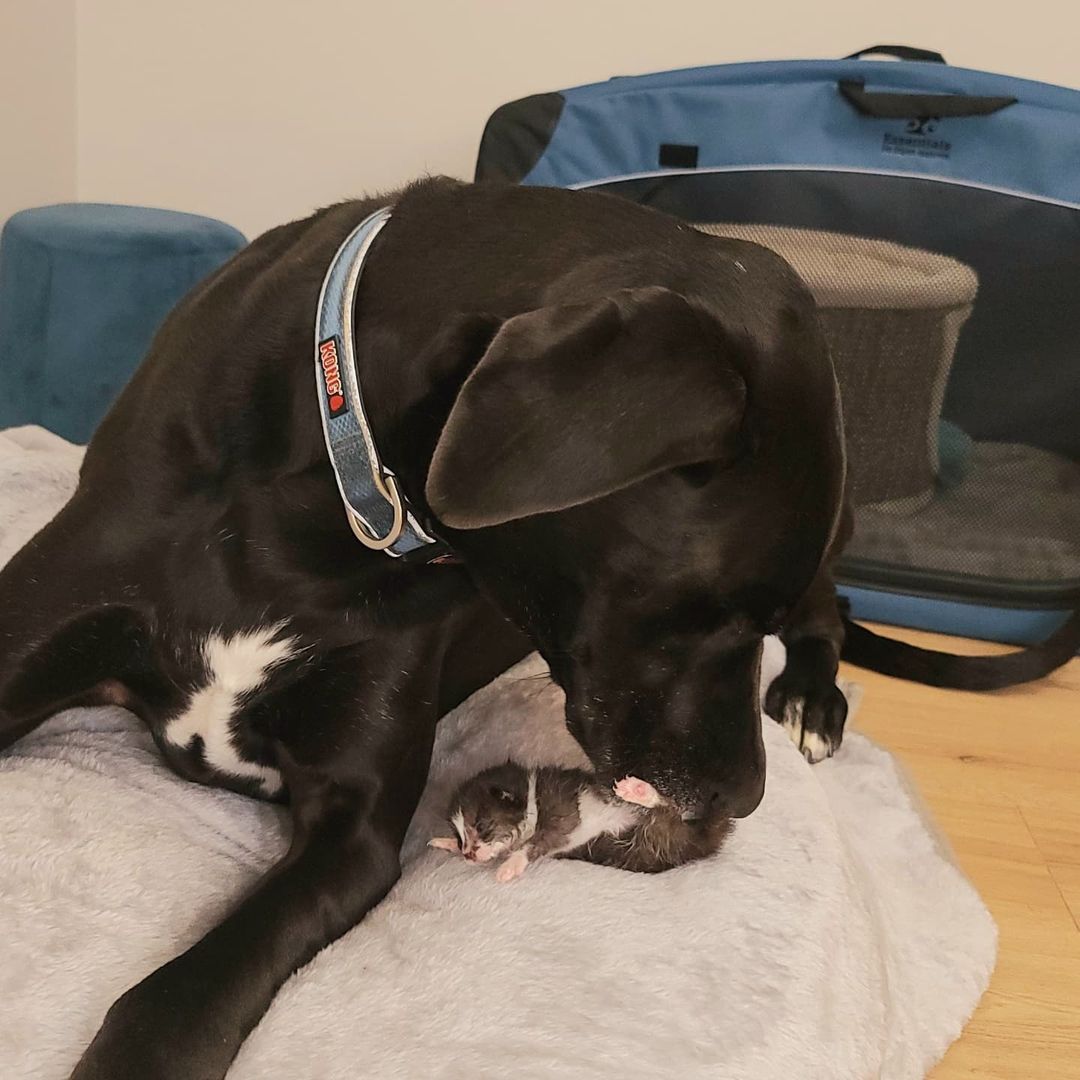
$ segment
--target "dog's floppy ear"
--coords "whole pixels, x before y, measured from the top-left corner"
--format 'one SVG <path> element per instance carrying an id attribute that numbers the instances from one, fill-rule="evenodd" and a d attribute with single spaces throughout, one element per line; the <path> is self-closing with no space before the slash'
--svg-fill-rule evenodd
<path id="1" fill-rule="evenodd" d="M 730 458 L 736 450 L 745 404 L 745 383 L 726 360 L 721 331 L 677 294 L 661 286 L 622 290 L 595 302 L 545 307 L 505 321 L 457 397 L 434 451 L 425 493 L 435 515 L 450 528 L 475 529 L 573 506 L 604 496 L 657 472 L 682 465 Z"/>

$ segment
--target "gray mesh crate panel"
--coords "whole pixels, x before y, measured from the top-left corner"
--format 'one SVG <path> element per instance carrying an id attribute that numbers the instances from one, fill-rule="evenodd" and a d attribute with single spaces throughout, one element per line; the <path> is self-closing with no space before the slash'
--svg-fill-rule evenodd
<path id="1" fill-rule="evenodd" d="M 775 250 L 795 268 L 818 303 L 841 390 L 849 455 L 848 491 L 854 504 L 894 515 L 916 512 L 932 500 L 938 467 L 937 433 L 947 379 L 960 330 L 970 313 L 978 287 L 975 272 L 957 260 L 897 244 L 808 229 L 720 223 L 697 226 L 707 233 L 752 241 Z"/>
<path id="2" fill-rule="evenodd" d="M 952 486 L 940 486 L 932 503 L 919 513 L 901 518 L 867 506 L 856 513 L 855 533 L 846 550 L 849 557 L 892 566 L 919 568 L 932 573 L 1023 583 L 1080 582 L 1080 464 L 1055 453 L 1022 444 L 974 442 L 962 478 Z"/>

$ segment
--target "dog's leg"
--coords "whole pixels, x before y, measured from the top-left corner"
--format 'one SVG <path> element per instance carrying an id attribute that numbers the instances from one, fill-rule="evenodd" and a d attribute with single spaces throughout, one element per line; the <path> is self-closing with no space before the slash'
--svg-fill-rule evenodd
<path id="1" fill-rule="evenodd" d="M 132 598 L 115 571 L 94 549 L 94 520 L 75 499 L 57 517 L 22 548 L 0 572 L 0 751 L 60 709 L 78 704 L 105 702 L 123 703 L 123 687 L 115 681 L 148 665 L 150 638 L 147 610 Z"/>
<path id="2" fill-rule="evenodd" d="M 428 665 L 415 642 L 403 653 L 384 645 L 343 649 L 313 666 L 311 674 L 262 704 L 291 800 L 294 835 L 289 853 L 228 918 L 187 951 L 143 980 L 115 1003 L 72 1076 L 76 1080 L 221 1080 L 245 1037 L 259 1021 L 281 984 L 320 950 L 356 924 L 389 891 L 399 875 L 399 849 L 425 782 L 437 714 L 438 648 L 429 649 Z"/>
<path id="3" fill-rule="evenodd" d="M 811 764 L 831 756 L 840 748 L 847 713 L 847 701 L 835 683 L 844 633 L 833 580 L 827 569 L 822 569 L 792 615 L 781 636 L 787 651 L 784 669 L 769 686 L 765 699 L 765 711 L 785 728 L 795 745 Z"/>
<path id="4" fill-rule="evenodd" d="M 258 1023 L 281 984 L 326 945 L 354 926 L 390 889 L 399 875 L 398 850 L 409 815 L 389 805 L 397 796 L 373 798 L 370 791 L 329 782 L 293 786 L 295 838 L 289 855 L 225 921 L 197 944 L 128 991 L 110 1008 L 102 1027 L 73 1074 L 72 1080 L 215 1080 L 223 1078 L 244 1039 Z"/>

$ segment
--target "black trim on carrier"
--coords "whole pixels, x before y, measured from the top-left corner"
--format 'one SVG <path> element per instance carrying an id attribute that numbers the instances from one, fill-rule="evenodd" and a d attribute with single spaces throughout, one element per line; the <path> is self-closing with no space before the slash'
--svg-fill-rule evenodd
<path id="1" fill-rule="evenodd" d="M 666 168 L 696 169 L 698 164 L 699 149 L 698 145 L 662 143 L 659 147 L 658 160 L 658 166 Z"/>
<path id="2" fill-rule="evenodd" d="M 519 183 L 533 168 L 548 146 L 561 115 L 565 102 L 562 93 L 553 92 L 533 95 L 507 103 L 496 109 L 487 122 L 480 144 L 475 175 L 476 182 L 497 181 Z"/>
<path id="3" fill-rule="evenodd" d="M 1016 103 L 1016 97 L 998 96 L 978 96 L 954 94 L 903 94 L 892 92 L 875 92 L 867 90 L 863 80 L 839 80 L 837 85 L 840 93 L 861 115 L 882 119 L 939 119 L 949 117 L 974 117 L 992 114 Z"/>

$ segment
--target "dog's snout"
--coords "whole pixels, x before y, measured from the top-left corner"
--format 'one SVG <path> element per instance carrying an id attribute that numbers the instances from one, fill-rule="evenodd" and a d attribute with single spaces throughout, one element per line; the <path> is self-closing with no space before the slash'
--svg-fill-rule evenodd
<path id="1" fill-rule="evenodd" d="M 718 797 L 723 813 L 730 818 L 744 818 L 753 813 L 758 807 L 764 795 L 765 779 L 764 769 L 751 769 L 738 783 L 725 785 Z"/>
<path id="2" fill-rule="evenodd" d="M 721 803 L 721 811 L 725 816 L 733 818 L 746 818 L 758 808 L 764 793 L 764 786 L 763 782 L 739 790 Z"/>
<path id="3" fill-rule="evenodd" d="M 755 770 L 752 774 L 736 783 L 726 780 L 713 782 L 705 785 L 699 796 L 684 807 L 682 816 L 685 821 L 692 821 L 719 817 L 744 818 L 755 812 L 764 794 L 764 774 Z"/>

